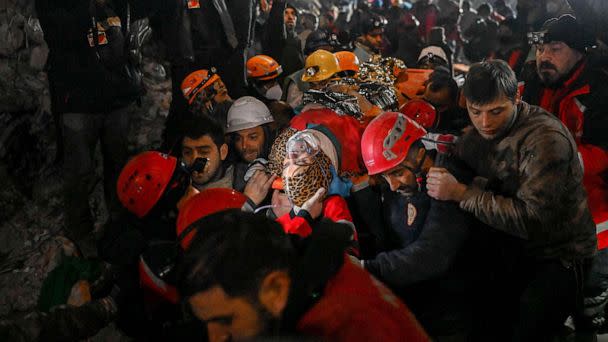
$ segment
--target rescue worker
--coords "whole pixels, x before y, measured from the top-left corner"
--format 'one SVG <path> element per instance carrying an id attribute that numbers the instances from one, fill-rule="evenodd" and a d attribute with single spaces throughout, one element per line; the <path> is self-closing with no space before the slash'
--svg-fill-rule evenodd
<path id="1" fill-rule="evenodd" d="M 536 61 L 525 66 L 529 69 L 525 73 L 523 98 L 530 103 L 537 105 L 557 116 L 568 129 L 577 143 L 578 155 L 583 166 L 583 183 L 587 192 L 589 208 L 596 225 L 599 252 L 594 263 L 592 281 L 588 282 L 586 302 L 589 306 L 578 325 L 579 331 L 598 324 L 593 322 L 598 320 L 607 301 L 608 281 L 608 271 L 602 271 L 600 265 L 608 265 L 608 138 L 606 134 L 608 127 L 608 119 L 604 113 L 608 102 L 608 92 L 605 85 L 608 80 L 606 72 L 590 65 L 587 56 L 587 50 L 593 46 L 595 41 L 571 15 L 564 15 L 560 17 L 548 20 L 543 27 L 544 32 L 531 34 L 538 35 L 539 40 L 535 42 Z"/>
<path id="2" fill-rule="evenodd" d="M 161 338 L 169 338 L 173 335 L 172 328 L 179 326 L 181 315 L 177 306 L 177 296 L 176 291 L 166 287 L 148 286 L 155 283 L 146 281 L 151 278 L 163 279 L 157 274 L 161 273 L 152 260 L 159 260 L 153 256 L 158 255 L 160 240 L 175 244 L 175 219 L 180 201 L 188 196 L 187 191 L 190 181 L 190 172 L 177 158 L 154 151 L 148 151 L 140 154 L 131 159 L 122 170 L 116 186 L 119 198 L 128 213 L 104 227 L 103 236 L 98 243 L 98 255 L 106 262 L 112 265 L 114 284 L 122 293 L 124 300 L 117 308 L 117 326 L 127 335 L 138 339 Z M 164 299 L 160 303 L 156 298 Z M 144 298 L 155 298 L 153 301 Z M 141 273 L 137 270 L 146 270 Z"/>
<path id="3" fill-rule="evenodd" d="M 466 248 L 471 230 L 472 219 L 454 203 L 434 200 L 426 192 L 425 178 L 431 167 L 448 167 L 465 182 L 472 179 L 457 163 L 446 156 L 454 140 L 453 136 L 428 135 L 424 128 L 401 113 L 387 112 L 377 117 L 367 126 L 361 141 L 362 154 L 369 174 L 383 176 L 391 190 L 382 192 L 383 212 L 388 229 L 384 236 L 387 240 L 383 244 L 387 249 L 370 260 L 361 260 L 364 268 L 385 283 L 407 303 L 428 333 L 436 340 L 465 340 L 471 328 L 471 317 L 469 292 L 476 283 L 474 274 L 480 271 L 474 266 L 472 245 Z"/>
<path id="4" fill-rule="evenodd" d="M 283 90 L 283 95 L 282 100 L 288 103 L 292 108 L 296 108 L 301 104 L 302 98 L 302 94 L 309 89 L 309 83 L 302 81 L 302 76 L 304 73 L 306 67 L 287 76 L 284 81 L 282 86 Z M 334 51 L 334 46 L 338 46 L 337 38 L 326 31 L 322 29 L 315 30 L 308 36 L 305 44 L 304 53 L 306 58 L 316 51 L 321 50 L 332 52 Z"/>
<path id="5" fill-rule="evenodd" d="M 263 55 L 258 55 L 251 58 L 247 61 L 247 72 L 250 89 L 250 95 L 255 97 L 262 101 L 267 106 L 275 121 L 274 128 L 280 127 L 290 120 L 293 115 L 293 109 L 286 103 L 280 100 L 285 97 L 282 85 L 279 78 L 283 71 L 281 66 L 273 59 L 269 56 Z"/>
<path id="6" fill-rule="evenodd" d="M 387 22 L 385 18 L 379 15 L 373 14 L 363 22 L 362 35 L 356 39 L 354 52 L 355 54 L 361 62 L 368 62 L 374 54 L 380 54 L 383 45 L 384 33 L 384 27 L 386 26 Z"/>
<path id="7" fill-rule="evenodd" d="M 427 175 L 428 194 L 435 199 L 457 202 L 462 209 L 472 214 L 487 226 L 486 232 L 492 232 L 485 245 L 493 248 L 487 251 L 487 260 L 491 260 L 496 279 L 486 288 L 492 293 L 500 292 L 501 296 L 482 309 L 483 316 L 478 319 L 493 340 L 497 340 L 495 333 L 499 328 L 504 339 L 518 341 L 549 341 L 559 330 L 568 316 L 582 300 L 580 287 L 586 266 L 596 249 L 595 227 L 587 203 L 582 181 L 583 174 L 574 140 L 564 125 L 554 116 L 540 108 L 520 101 L 515 74 L 504 61 L 495 60 L 475 64 L 470 69 L 463 89 L 469 115 L 475 129 L 463 134 L 456 146 L 456 155 L 480 177 L 472 184 L 461 183 L 445 168 L 432 168 Z M 489 253 L 498 253 L 496 259 Z"/>
<path id="8" fill-rule="evenodd" d="M 347 257 L 344 252 L 349 243 L 349 228 L 331 223 L 321 223 L 305 245 L 297 250 L 278 224 L 262 217 L 234 210 L 209 216 L 195 223 L 198 232 L 187 251 L 180 268 L 180 292 L 185 296 L 195 316 L 207 325 L 210 341 L 243 340 L 259 337 L 287 336 L 297 334 L 336 341 L 369 340 L 396 341 L 429 341 L 427 336 L 407 308 L 394 294 Z"/>
<path id="9" fill-rule="evenodd" d="M 214 68 L 209 70 L 203 69 L 192 72 L 182 81 L 180 88 L 183 95 L 187 102 L 189 115 L 182 115 L 182 120 L 185 121 L 201 115 L 206 115 L 212 118 L 224 127 L 226 123 L 226 117 L 228 109 L 232 104 L 232 100 L 224 83 Z"/>
<path id="10" fill-rule="evenodd" d="M 132 159 L 122 171 L 117 185 L 120 200 L 132 215 L 107 226 L 98 247 L 100 256 L 117 269 L 116 285 L 129 300 L 118 307 L 119 326 L 132 336 L 145 337 L 153 337 L 164 336 L 169 337 L 190 336 L 189 323 L 185 321 L 179 306 L 179 295 L 175 287 L 173 267 L 175 260 L 175 241 L 182 241 L 179 218 L 182 210 L 188 212 L 191 199 L 197 197 L 198 191 L 191 192 L 190 176 L 197 171 L 173 157 L 152 151 L 143 153 Z M 264 178 L 264 174 L 254 176 L 245 188 L 244 199 L 254 207 L 263 200 L 274 178 L 265 178 L 268 183 L 265 193 L 257 190 L 265 184 L 254 183 L 260 178 Z M 230 207 L 232 201 L 223 201 L 226 192 L 235 192 L 231 189 L 215 189 L 211 192 L 215 205 Z M 158 323 L 153 330 L 148 326 L 152 322 Z M 205 211 L 216 207 L 207 205 Z M 210 214 L 209 210 L 201 214 Z M 140 301 L 146 297 L 145 303 Z"/>
<path id="11" fill-rule="evenodd" d="M 225 141 L 224 131 L 220 125 L 207 117 L 202 116 L 190 121 L 185 122 L 182 131 L 183 138 L 181 144 L 181 157 L 185 164 L 192 169 L 192 186 L 199 191 L 208 188 L 232 188 L 242 192 L 245 185 L 243 178 L 245 169 L 235 169 L 234 165 L 225 162 L 229 152 L 229 148 Z M 200 163 L 201 167 L 196 167 L 194 163 Z"/>
<path id="12" fill-rule="evenodd" d="M 244 192 L 249 198 L 253 198 L 256 204 L 260 204 L 267 194 L 273 181 L 272 176 L 263 172 L 255 172 L 258 170 L 252 170 L 252 174 L 246 179 L 247 163 L 232 163 L 227 160 L 229 147 L 225 140 L 224 131 L 221 126 L 206 116 L 202 116 L 191 121 L 185 122 L 182 133 L 183 137 L 181 147 L 181 158 L 191 173 L 191 186 L 188 193 L 193 194 L 204 189 L 215 188 L 221 188 L 234 189 L 240 192 Z"/>
<path id="13" fill-rule="evenodd" d="M 316 90 L 320 90 L 326 87 L 331 81 L 335 80 L 337 76 L 336 73 L 340 72 L 339 62 L 335 55 L 325 50 L 320 49 L 314 52 L 306 58 L 306 61 L 303 74 L 301 78 L 302 81 L 309 83 L 310 89 Z"/>
<path id="14" fill-rule="evenodd" d="M 262 100 L 267 104 L 271 101 L 280 100 L 283 94 L 278 78 L 283 72 L 282 68 L 272 57 L 264 55 L 258 55 L 250 58 L 247 62 L 247 78 L 252 88 L 250 95 Z"/>
<path id="15" fill-rule="evenodd" d="M 255 23 L 255 0 L 234 1 L 218 0 L 210 1 L 191 0 L 187 1 L 147 1 L 145 7 L 150 9 L 151 13 L 159 18 L 161 35 L 166 46 L 171 64 L 172 96 L 171 108 L 165 124 L 163 135 L 163 149 L 169 151 L 179 139 L 178 134 L 182 121 L 188 119 L 178 116 L 187 114 L 187 104 L 179 94 L 182 81 L 193 71 L 203 69 L 210 70 L 214 66 L 222 76 L 232 96 L 240 97 L 246 94 L 245 61 L 245 50 L 251 45 L 253 38 L 253 27 Z"/>
<path id="16" fill-rule="evenodd" d="M 274 119 L 269 110 L 263 102 L 251 96 L 246 96 L 237 99 L 228 111 L 228 119 L 225 133 L 230 135 L 230 139 L 231 147 L 238 155 L 242 162 L 250 163 L 259 158 L 267 159 L 275 136 L 274 131 L 270 126 Z"/>
<path id="17" fill-rule="evenodd" d="M 426 82 L 424 93 L 421 98 L 428 103 L 432 105 L 436 112 L 437 117 L 430 126 L 424 126 L 428 130 L 435 133 L 451 134 L 459 136 L 464 128 L 470 125 L 471 123 L 465 108 L 459 106 L 459 100 L 460 92 L 456 82 L 445 67 L 436 67 Z"/>

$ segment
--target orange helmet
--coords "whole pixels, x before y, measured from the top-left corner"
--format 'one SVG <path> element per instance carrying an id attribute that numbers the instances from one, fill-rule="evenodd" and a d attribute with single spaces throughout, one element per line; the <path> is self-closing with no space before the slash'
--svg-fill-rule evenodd
<path id="1" fill-rule="evenodd" d="M 246 64 L 247 72 L 247 78 L 259 80 L 270 80 L 275 78 L 279 76 L 283 71 L 281 65 L 271 57 L 266 55 L 256 55 L 248 60 Z"/>
<path id="2" fill-rule="evenodd" d="M 248 199 L 245 195 L 232 189 L 220 188 L 213 188 L 204 190 L 190 198 L 182 207 L 179 212 L 177 220 L 177 234 L 180 244 L 184 250 L 188 248 L 195 234 L 195 230 L 187 228 L 194 222 L 204 217 L 224 210 L 241 208 Z"/>
<path id="3" fill-rule="evenodd" d="M 421 97 L 424 93 L 426 87 L 425 83 L 428 79 L 433 70 L 425 69 L 418 69 L 408 68 L 404 73 L 400 73 L 395 85 L 399 92 L 409 100 L 412 99 Z"/>
<path id="4" fill-rule="evenodd" d="M 117 194 L 119 199 L 123 206 L 140 218 L 146 216 L 150 210 L 154 207 L 168 187 L 177 165 L 177 158 L 154 151 L 148 151 L 140 154 L 131 159 L 123 168 L 118 178 L 117 185 Z"/>
<path id="5" fill-rule="evenodd" d="M 183 81 L 181 85 L 181 89 L 184 96 L 188 102 L 188 104 L 192 104 L 197 95 L 202 91 L 207 88 L 215 82 L 221 78 L 216 73 L 215 67 L 209 70 L 203 69 L 195 71 L 189 74 Z"/>
<path id="6" fill-rule="evenodd" d="M 347 51 L 340 51 L 334 53 L 335 57 L 338 59 L 340 71 L 351 71 L 356 74 L 359 70 L 359 61 L 357 57 L 353 52 Z"/>

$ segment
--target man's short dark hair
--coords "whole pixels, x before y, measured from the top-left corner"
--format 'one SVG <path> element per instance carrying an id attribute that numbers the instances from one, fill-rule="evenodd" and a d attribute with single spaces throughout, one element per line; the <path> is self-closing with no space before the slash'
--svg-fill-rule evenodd
<path id="1" fill-rule="evenodd" d="M 451 75 L 449 70 L 445 67 L 441 66 L 437 66 L 434 70 L 430 75 L 426 83 L 430 83 L 430 90 L 434 92 L 438 92 L 442 89 L 447 88 L 449 92 L 450 100 L 452 101 L 456 101 L 458 96 L 458 86 L 456 82 Z"/>
<path id="2" fill-rule="evenodd" d="M 224 131 L 220 124 L 208 116 L 203 114 L 198 114 L 188 120 L 185 120 L 182 125 L 182 137 L 187 137 L 191 139 L 198 139 L 206 135 L 210 136 L 210 137 L 219 149 L 225 142 L 225 138 Z"/>
<path id="3" fill-rule="evenodd" d="M 505 61 L 499 60 L 492 60 L 473 64 L 468 73 L 463 88 L 465 98 L 472 103 L 481 105 L 490 103 L 498 99 L 501 95 L 505 95 L 510 100 L 515 101 L 518 89 L 517 83 L 517 79 L 514 72 Z"/>
<path id="4" fill-rule="evenodd" d="M 197 231 L 195 236 L 178 267 L 178 286 L 181 294 L 186 297 L 205 291 L 219 285 L 228 296 L 235 297 L 246 297 L 251 300 L 256 300 L 261 282 L 268 273 L 277 270 L 284 270 L 290 272 L 294 258 L 294 251 L 289 238 L 278 223 L 262 216 L 243 212 L 237 209 L 220 212 L 203 218 L 193 223 Z"/>

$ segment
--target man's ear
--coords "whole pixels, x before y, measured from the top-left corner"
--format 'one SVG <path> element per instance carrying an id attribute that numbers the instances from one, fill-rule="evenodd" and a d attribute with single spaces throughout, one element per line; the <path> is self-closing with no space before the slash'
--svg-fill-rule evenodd
<path id="1" fill-rule="evenodd" d="M 223 162 L 225 160 L 228 154 L 228 146 L 225 142 L 220 148 L 220 158 Z"/>
<path id="2" fill-rule="evenodd" d="M 515 105 L 519 105 L 521 101 L 521 93 L 519 87 L 518 88 L 515 98 Z"/>
<path id="3" fill-rule="evenodd" d="M 278 270 L 271 272 L 265 276 L 261 283 L 260 289 L 258 294 L 260 303 L 275 317 L 280 317 L 287 304 L 290 290 L 291 279 L 286 271 Z"/>
<path id="4" fill-rule="evenodd" d="M 426 152 L 424 147 L 420 147 L 417 152 L 416 158 L 416 162 L 419 166 L 422 161 L 422 159 L 426 156 Z"/>

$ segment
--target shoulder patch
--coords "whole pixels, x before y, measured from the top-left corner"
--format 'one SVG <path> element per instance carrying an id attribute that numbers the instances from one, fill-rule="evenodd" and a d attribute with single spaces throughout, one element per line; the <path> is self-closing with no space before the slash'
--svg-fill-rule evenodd
<path id="1" fill-rule="evenodd" d="M 407 225 L 410 226 L 412 225 L 417 215 L 417 210 L 415 206 L 410 203 L 408 203 L 407 208 Z"/>

